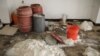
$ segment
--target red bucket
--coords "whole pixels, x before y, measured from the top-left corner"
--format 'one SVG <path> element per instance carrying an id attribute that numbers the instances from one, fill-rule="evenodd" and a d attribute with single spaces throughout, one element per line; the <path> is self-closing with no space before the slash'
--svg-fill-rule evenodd
<path id="1" fill-rule="evenodd" d="M 79 30 L 79 26 L 77 25 L 67 25 L 67 29 L 66 30 L 67 34 L 67 38 L 70 39 L 75 40 L 73 41 L 77 40 Z"/>

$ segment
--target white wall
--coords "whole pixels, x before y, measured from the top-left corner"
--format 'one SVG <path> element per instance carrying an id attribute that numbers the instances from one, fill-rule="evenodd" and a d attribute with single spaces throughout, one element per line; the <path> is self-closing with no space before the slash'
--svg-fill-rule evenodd
<path id="1" fill-rule="evenodd" d="M 8 8 L 7 4 L 7 0 L 0 0 L 0 18 L 1 22 L 6 23 L 10 23 L 9 11 Z"/>
<path id="2" fill-rule="evenodd" d="M 87 19 L 91 18 L 91 10 L 93 2 L 93 0 L 66 0 L 66 5 L 65 9 L 66 7 L 65 12 L 68 16 L 70 18 L 83 19 Z"/>
<path id="3" fill-rule="evenodd" d="M 43 7 L 45 16 L 47 17 L 45 18 L 61 18 L 63 13 L 64 14 L 65 14 L 69 17 L 67 18 L 76 19 L 87 19 L 91 18 L 91 11 L 93 0 L 24 0 L 27 6 L 28 5 L 29 5 L 33 3 L 40 3 Z M 8 4 L 10 12 L 11 12 L 16 8 L 21 5 L 21 1 L 23 0 L 8 0 Z"/>

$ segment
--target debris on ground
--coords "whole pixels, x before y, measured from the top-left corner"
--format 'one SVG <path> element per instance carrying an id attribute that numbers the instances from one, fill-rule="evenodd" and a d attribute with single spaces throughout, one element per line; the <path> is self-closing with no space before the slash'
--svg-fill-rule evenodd
<path id="1" fill-rule="evenodd" d="M 82 54 L 85 56 L 100 56 L 100 53 L 95 49 L 91 47 L 87 47 L 84 53 Z"/>
<path id="2" fill-rule="evenodd" d="M 27 39 L 27 40 L 17 43 L 11 48 L 7 50 L 9 51 L 6 52 L 6 56 L 65 56 L 65 54 L 63 50 L 55 46 L 51 46 L 46 44 L 45 41 L 41 40 Z"/>
<path id="3" fill-rule="evenodd" d="M 70 46 L 74 46 L 74 43 L 72 39 L 67 39 L 63 42 L 67 45 Z"/>
<path id="4" fill-rule="evenodd" d="M 0 34 L 3 35 L 11 35 L 11 36 L 15 34 L 17 32 L 18 28 L 9 26 L 10 25 L 7 25 L 3 27 L 4 28 L 0 30 Z"/>
<path id="5" fill-rule="evenodd" d="M 70 46 L 75 46 L 75 44 L 79 43 L 83 40 L 81 39 L 80 38 L 79 34 L 76 41 L 74 41 L 71 39 L 69 39 L 63 36 L 60 36 L 62 39 L 65 45 Z"/>
<path id="6" fill-rule="evenodd" d="M 77 25 L 68 25 L 65 29 L 59 28 L 55 29 L 55 32 L 53 32 L 52 31 L 51 36 L 55 39 L 60 43 L 65 44 L 67 47 L 72 46 L 76 46 L 74 44 L 80 41 L 81 41 L 80 38 L 79 34 L 78 36 L 79 30 L 79 26 Z"/>
<path id="7" fill-rule="evenodd" d="M 59 43 L 64 43 L 61 37 L 54 32 L 53 33 L 52 31 L 51 36 L 56 39 Z"/>
<path id="8" fill-rule="evenodd" d="M 82 22 L 82 24 L 80 26 L 81 30 L 88 31 L 92 30 L 93 28 L 93 23 L 91 22 L 86 21 Z"/>
<path id="9" fill-rule="evenodd" d="M 45 22 L 47 23 L 46 26 L 46 28 L 47 26 L 49 31 L 53 31 L 55 29 L 60 27 L 58 26 L 60 26 L 58 22 L 47 22 L 49 23 Z"/>
<path id="10" fill-rule="evenodd" d="M 86 47 L 82 45 L 78 45 L 73 47 L 68 47 L 64 48 L 64 50 L 67 56 L 83 56 L 84 50 L 85 52 Z"/>
<path id="11" fill-rule="evenodd" d="M 53 36 L 47 35 L 45 38 L 46 43 L 50 45 L 56 45 L 57 43 L 57 41 L 52 37 Z"/>
<path id="12" fill-rule="evenodd" d="M 91 39 L 82 39 L 82 41 L 78 43 L 81 45 L 90 46 L 96 47 L 99 46 L 99 42 L 95 40 Z"/>

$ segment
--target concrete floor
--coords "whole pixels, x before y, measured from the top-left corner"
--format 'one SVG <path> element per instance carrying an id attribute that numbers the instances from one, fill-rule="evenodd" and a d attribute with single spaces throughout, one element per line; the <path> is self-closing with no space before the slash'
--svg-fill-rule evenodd
<path id="1" fill-rule="evenodd" d="M 16 35 L 12 36 L 1 36 L 0 34 L 0 56 L 4 56 L 5 53 L 7 49 L 8 49 L 12 47 L 13 47 L 14 44 L 20 41 L 22 41 L 26 39 L 38 39 L 39 36 L 41 36 L 41 34 L 36 34 L 32 32 L 27 34 L 27 35 L 20 32 L 17 32 Z M 83 56 L 83 53 L 87 47 L 87 45 L 81 45 L 77 44 L 76 46 L 72 47 L 66 47 L 62 49 L 65 51 L 65 52 L 67 56 Z M 99 44 L 100 42 L 100 26 L 95 26 L 93 30 L 94 31 L 90 31 L 86 32 L 82 31 L 81 30 L 82 36 L 81 38 L 87 40 L 87 39 L 91 39 L 96 41 L 99 42 L 98 44 L 96 45 L 99 45 L 100 45 L 100 44 Z M 97 47 L 93 46 L 91 46 L 100 52 L 100 46 L 95 46 Z M 42 34 L 42 37 L 45 37 L 45 34 Z"/>

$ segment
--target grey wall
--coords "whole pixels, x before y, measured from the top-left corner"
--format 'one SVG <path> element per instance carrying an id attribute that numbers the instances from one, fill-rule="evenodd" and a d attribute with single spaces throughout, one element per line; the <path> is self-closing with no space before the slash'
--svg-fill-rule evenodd
<path id="1" fill-rule="evenodd" d="M 96 22 L 99 10 L 100 0 L 93 0 L 93 5 L 91 15 L 92 15 L 91 18 L 92 21 Z"/>
<path id="2" fill-rule="evenodd" d="M 99 6 L 99 11 L 97 16 L 96 23 L 100 24 L 100 4 Z"/>

